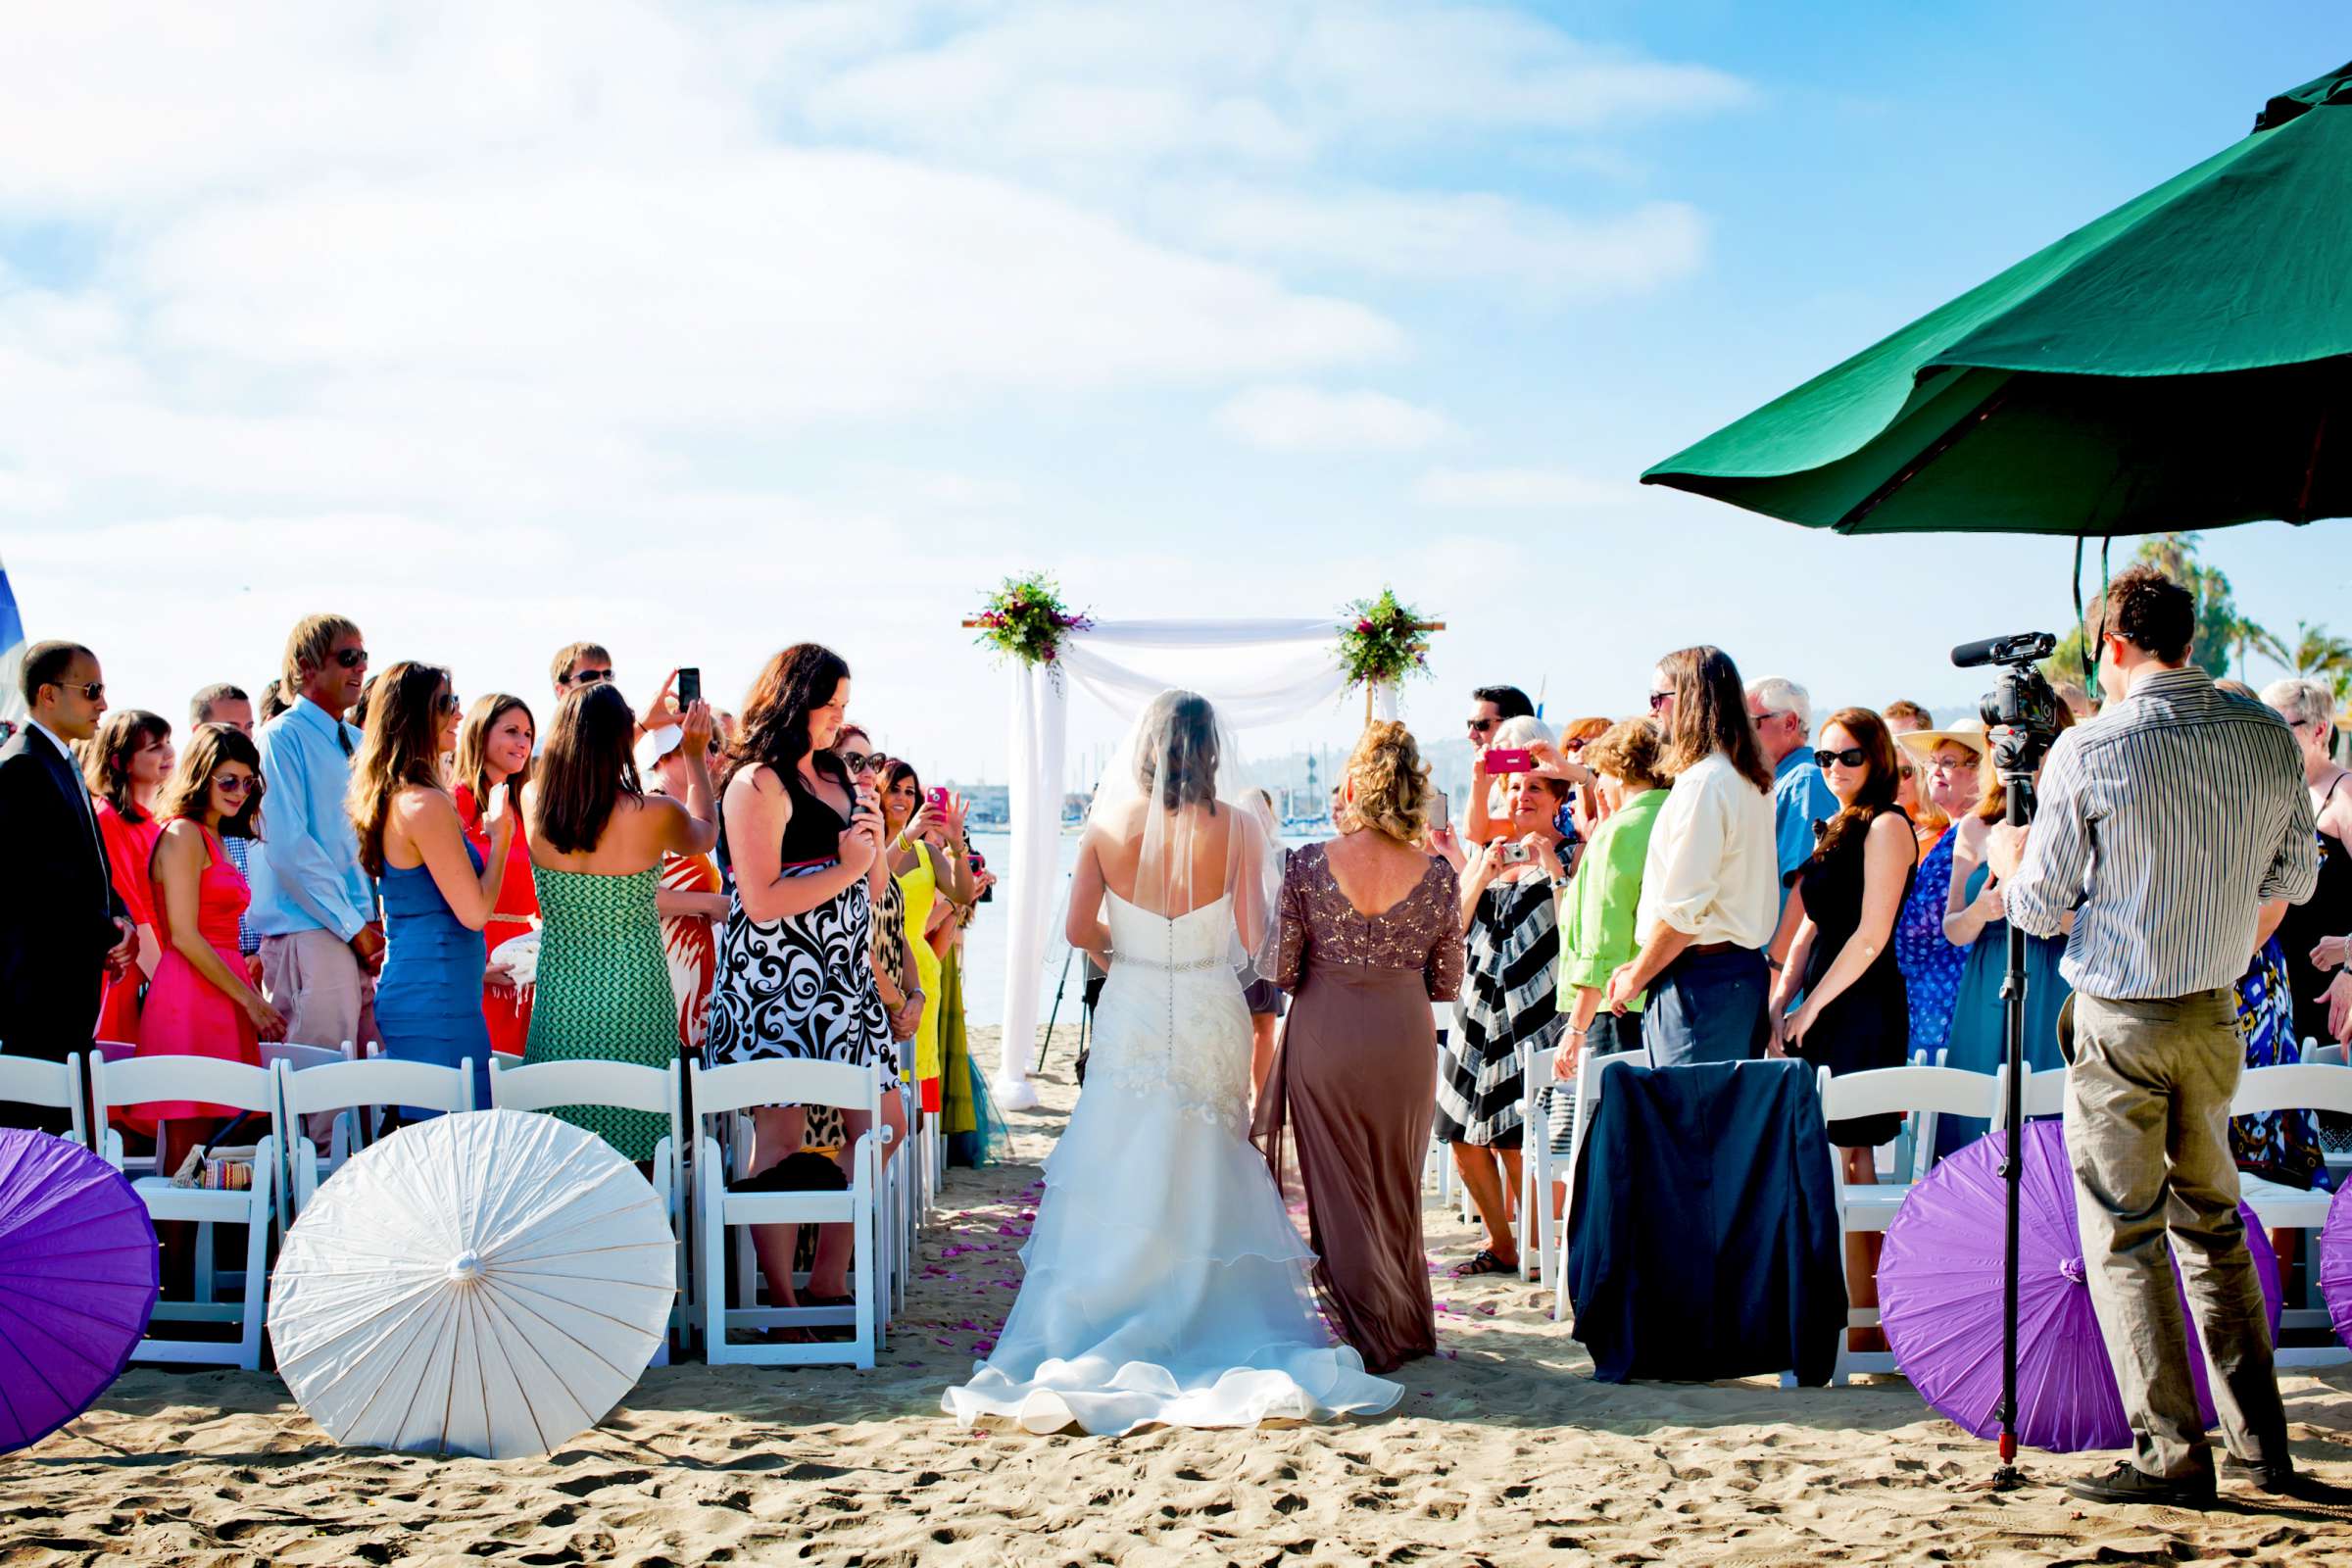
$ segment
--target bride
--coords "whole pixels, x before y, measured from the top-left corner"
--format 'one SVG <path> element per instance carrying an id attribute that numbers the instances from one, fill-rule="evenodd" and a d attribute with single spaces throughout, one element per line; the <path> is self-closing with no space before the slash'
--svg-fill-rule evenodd
<path id="1" fill-rule="evenodd" d="M 1281 862 L 1265 813 L 1241 806 L 1242 785 L 1217 777 L 1224 745 L 1212 707 L 1199 695 L 1171 690 L 1154 699 L 1103 780 L 1079 850 L 1067 921 L 1069 941 L 1107 967 L 1085 1090 L 1052 1156 L 1033 1236 L 1021 1253 L 1027 1277 L 994 1351 L 966 1384 L 946 1390 L 942 1407 L 964 1424 L 996 1417 L 1035 1430 L 1121 1434 L 1151 1423 L 1217 1427 L 1387 1411 L 1401 1397 L 1400 1386 L 1368 1375 L 1355 1349 L 1333 1343 L 1314 1310 L 1307 1281 L 1312 1258 L 1287 1215 L 1264 1160 L 1247 1140 L 1251 1028 L 1241 987 L 1272 949 Z"/>

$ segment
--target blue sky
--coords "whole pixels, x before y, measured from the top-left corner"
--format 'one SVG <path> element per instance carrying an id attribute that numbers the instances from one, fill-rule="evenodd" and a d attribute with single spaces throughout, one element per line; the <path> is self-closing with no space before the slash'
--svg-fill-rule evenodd
<path id="1" fill-rule="evenodd" d="M 314 607 L 354 613 L 378 657 L 449 662 L 462 691 L 546 695 L 545 655 L 577 635 L 607 639 L 637 691 L 684 662 L 731 697 L 768 650 L 805 635 L 841 647 L 885 743 L 965 777 L 1002 776 L 1000 680 L 954 623 L 997 575 L 1045 564 L 1100 614 L 1319 612 L 1388 582 L 1450 623 L 1407 716 L 1445 736 L 1473 682 L 1547 683 L 1552 713 L 1632 708 L 1657 652 L 1701 638 L 1814 687 L 1818 705 L 1911 696 L 1947 709 L 1977 689 L 1940 660 L 1953 641 L 2065 617 L 2069 550 L 2057 541 L 1836 540 L 1631 482 L 1649 464 L 2242 133 L 2265 97 L 2342 62 L 2341 25 L 2318 5 L 1443 5 L 1400 0 L 1061 7 L 947 0 L 691 8 L 587 0 L 565 8 L 239 6 L 172 17 L 50 7 L 0 61 L 0 546 L 31 635 L 74 634 L 99 647 L 118 699 L 173 712 L 206 680 L 268 678 L 286 623 Z M 2206 541 L 2257 619 L 2352 621 L 2346 523 L 2234 528 Z M 1286 740 L 1344 740 L 1345 710 Z"/>

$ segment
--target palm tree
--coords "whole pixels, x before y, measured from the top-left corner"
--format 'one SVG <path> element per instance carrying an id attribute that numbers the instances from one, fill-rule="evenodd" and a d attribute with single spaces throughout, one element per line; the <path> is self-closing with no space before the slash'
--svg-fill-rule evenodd
<path id="1" fill-rule="evenodd" d="M 2238 679 L 2242 681 L 2246 678 L 2246 662 L 2249 652 L 2261 655 L 2282 665 L 2289 663 L 2288 651 L 2276 635 L 2249 618 L 2238 615 L 2234 620 L 2231 631 L 2231 642 L 2235 656 Z"/>
<path id="2" fill-rule="evenodd" d="M 2283 651 L 2277 656 L 2297 677 L 2327 680 L 2352 673 L 2352 641 L 2329 634 L 2323 623 L 2308 623 L 2298 620 L 2297 639 L 2290 657 Z"/>

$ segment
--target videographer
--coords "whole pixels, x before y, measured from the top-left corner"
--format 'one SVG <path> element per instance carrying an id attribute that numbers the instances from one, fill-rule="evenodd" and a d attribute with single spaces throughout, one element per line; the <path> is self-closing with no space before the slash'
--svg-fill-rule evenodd
<path id="1" fill-rule="evenodd" d="M 2069 1487 L 2085 1500 L 2206 1506 L 2216 1493 L 2169 1255 L 2175 1257 L 2212 1368 L 2214 1399 L 2230 1448 L 2222 1473 L 2278 1494 L 2295 1486 L 2262 1297 L 2238 1211 L 2238 1182 L 2228 1140 L 2230 1104 L 2244 1064 L 2231 997 L 2265 900 L 2308 898 L 2317 878 L 2315 827 L 2295 739 L 2274 712 L 2220 692 L 2188 659 L 2196 622 L 2191 594 L 2153 569 L 2135 566 L 2111 583 L 2101 628 L 2101 715 L 2060 736 L 2049 751 L 2034 826 L 1994 828 L 1988 851 L 2011 922 L 2032 935 L 2056 936 L 2070 907 L 2077 915 L 2061 970 L 2077 990 L 2065 1124 L 2091 1297 L 2135 1438 L 2135 1457 Z"/>

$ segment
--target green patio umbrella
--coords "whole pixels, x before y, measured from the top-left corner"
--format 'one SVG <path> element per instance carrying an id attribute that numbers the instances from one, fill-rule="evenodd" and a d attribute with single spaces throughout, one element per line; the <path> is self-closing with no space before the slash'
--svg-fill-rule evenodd
<path id="1" fill-rule="evenodd" d="M 2206 528 L 2276 517 L 2298 523 L 2352 513 L 2352 65 L 2269 101 L 2250 135 L 1643 473 L 1643 482 L 1674 486 L 1801 524 L 1851 533 L 1973 531 L 2100 536 Z"/>

